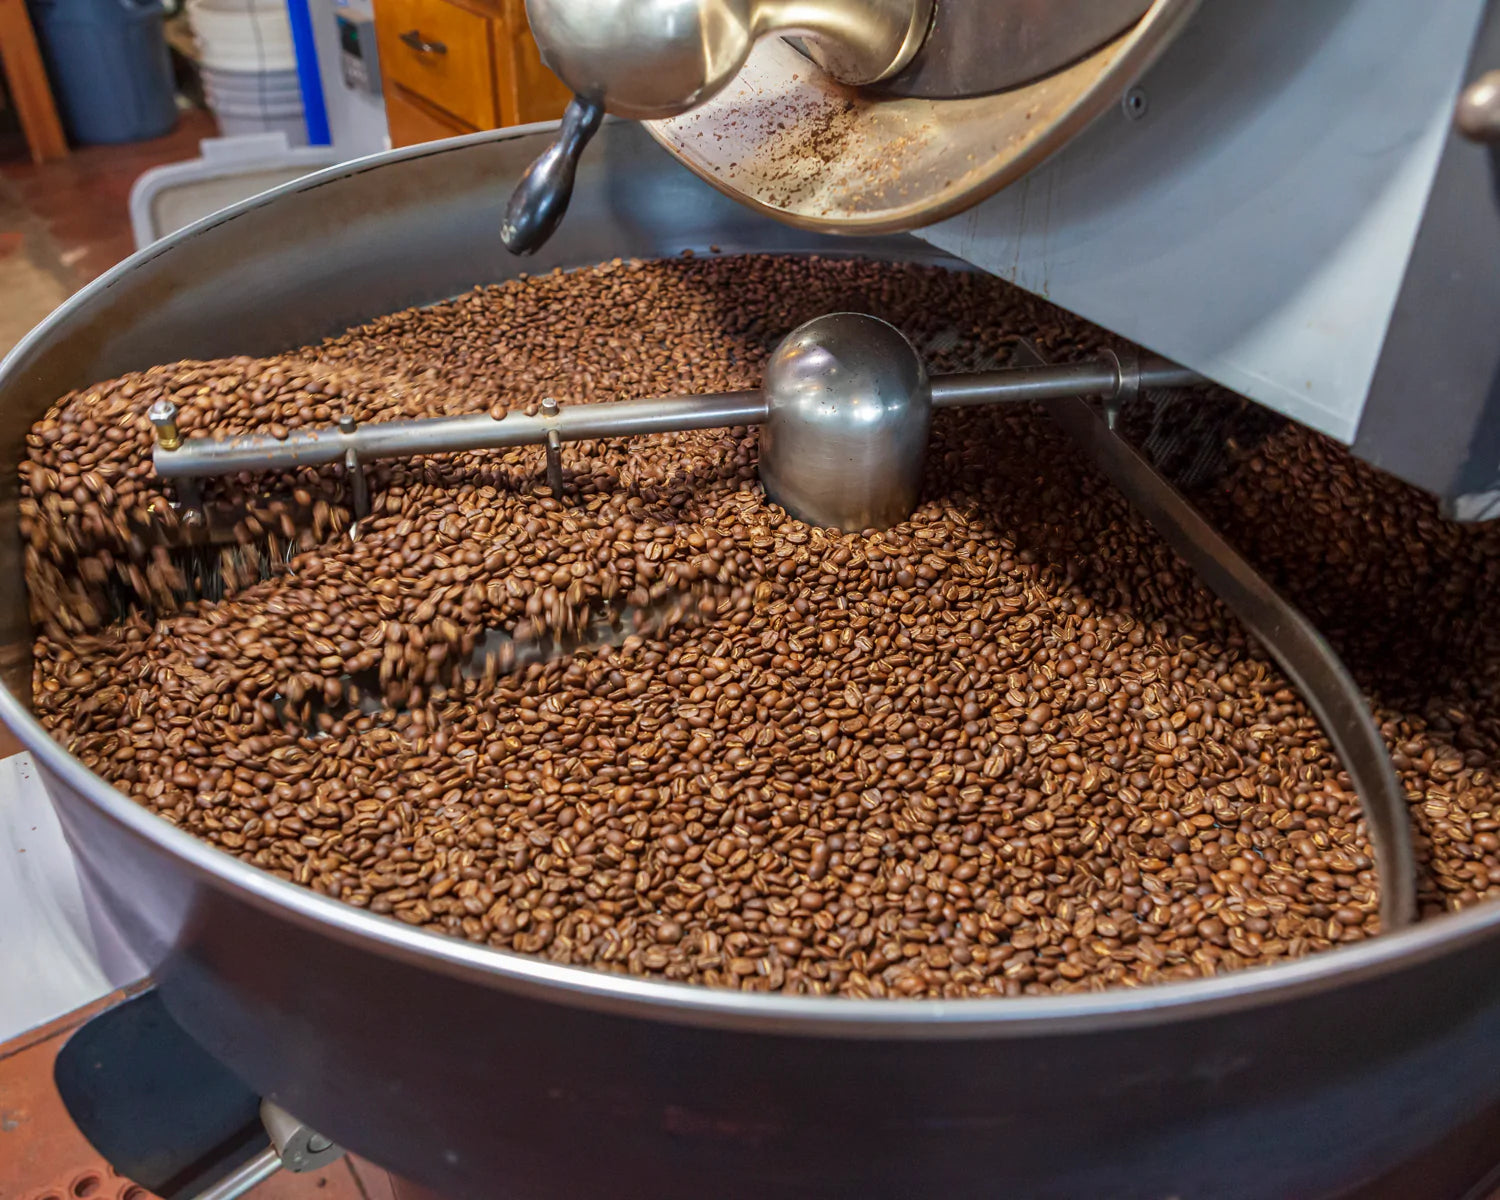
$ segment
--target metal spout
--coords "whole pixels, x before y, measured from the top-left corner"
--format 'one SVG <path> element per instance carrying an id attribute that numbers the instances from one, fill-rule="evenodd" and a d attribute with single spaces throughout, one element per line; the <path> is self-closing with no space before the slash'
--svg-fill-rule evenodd
<path id="1" fill-rule="evenodd" d="M 767 35 L 800 36 L 814 60 L 839 82 L 857 86 L 873 83 L 899 71 L 911 61 L 929 32 L 934 0 L 527 0 L 528 19 L 544 60 L 578 95 L 598 97 L 608 113 L 632 119 L 651 120 L 680 115 L 713 97 L 740 72 L 756 40 Z"/>
<path id="2" fill-rule="evenodd" d="M 756 40 L 767 35 L 799 35 L 813 60 L 839 82 L 857 86 L 888 78 L 909 64 L 927 36 L 932 20 L 933 0 L 527 0 L 528 20 L 544 61 L 575 92 L 553 144 L 533 164 L 511 198 L 502 227 L 502 241 L 515 254 L 532 254 L 551 237 L 566 210 L 579 158 L 605 112 L 630 119 L 651 120 L 681 115 L 714 97 L 740 72 Z"/>

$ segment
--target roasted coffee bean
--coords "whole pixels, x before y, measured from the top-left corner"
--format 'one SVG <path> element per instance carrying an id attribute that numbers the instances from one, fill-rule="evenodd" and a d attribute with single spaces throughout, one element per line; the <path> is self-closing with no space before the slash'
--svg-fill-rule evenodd
<path id="1" fill-rule="evenodd" d="M 605 265 L 487 287 L 276 358 L 173 363 L 66 396 L 32 429 L 21 474 L 26 568 L 36 626 L 34 704 L 51 734 L 115 787 L 176 825 L 282 878 L 415 926 L 565 963 L 717 986 L 807 994 L 952 997 L 1035 994 L 1190 978 L 1296 957 L 1377 933 L 1378 884 L 1358 799 L 1303 701 L 1234 620 L 1039 412 L 1011 408 L 937 413 L 922 504 L 909 521 L 881 534 L 809 528 L 767 501 L 757 482 L 755 433 L 745 428 L 567 445 L 564 494 L 550 494 L 539 448 L 371 464 L 372 512 L 351 542 L 345 484 L 334 468 L 206 481 L 207 500 L 240 504 L 239 547 L 219 572 L 224 596 L 184 600 L 179 561 L 152 552 L 176 527 L 151 461 L 150 403 L 172 397 L 188 436 L 458 413 L 751 387 L 779 336 L 819 312 L 858 309 L 889 319 L 914 339 L 935 372 L 990 366 L 1020 334 L 1058 360 L 1094 352 L 1105 335 L 994 279 L 913 265 L 756 256 Z M 1232 453 L 1227 477 L 1198 496 L 1215 520 L 1324 626 L 1372 694 L 1421 833 L 1424 911 L 1461 907 L 1500 889 L 1500 832 L 1491 766 L 1499 750 L 1496 533 L 1445 522 L 1427 501 L 1306 431 L 1287 425 L 1262 446 Z M 612 616 L 625 622 L 611 644 L 533 662 L 525 647 L 571 637 Z M 477 679 L 461 665 L 495 630 L 515 634 Z"/>

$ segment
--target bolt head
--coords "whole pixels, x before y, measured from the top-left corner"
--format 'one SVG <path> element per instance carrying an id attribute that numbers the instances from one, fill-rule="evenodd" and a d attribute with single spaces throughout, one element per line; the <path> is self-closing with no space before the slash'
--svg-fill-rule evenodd
<path id="1" fill-rule="evenodd" d="M 1461 93 L 1455 115 L 1455 123 L 1460 133 L 1470 140 L 1482 144 L 1500 144 L 1500 69 L 1489 72 L 1470 85 Z"/>
<path id="2" fill-rule="evenodd" d="M 148 419 L 155 424 L 161 424 L 174 421 L 178 413 L 178 409 L 175 403 L 166 399 L 159 399 L 153 403 L 148 411 Z"/>
<path id="3" fill-rule="evenodd" d="M 910 516 L 919 494 L 931 415 L 931 389 L 921 357 L 902 334 L 889 324 L 869 315 L 845 313 L 821 315 L 790 333 L 774 351 L 763 375 L 767 417 L 760 430 L 760 475 L 767 494 L 799 519 L 815 525 L 851 531 L 892 526 Z"/>

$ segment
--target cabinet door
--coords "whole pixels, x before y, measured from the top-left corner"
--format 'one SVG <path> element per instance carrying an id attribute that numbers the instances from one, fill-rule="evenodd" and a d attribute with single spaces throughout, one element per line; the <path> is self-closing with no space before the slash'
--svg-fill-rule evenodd
<path id="1" fill-rule="evenodd" d="M 503 0 L 503 19 L 493 22 L 496 40 L 495 55 L 497 87 L 500 99 L 502 124 L 513 125 L 555 119 L 561 116 L 572 94 L 557 76 L 542 62 L 539 49 L 530 31 L 523 0 Z"/>
<path id="2" fill-rule="evenodd" d="M 385 89 L 385 105 L 388 128 L 392 146 L 397 148 L 436 140 L 474 131 L 397 86 L 388 84 Z"/>
<path id="3" fill-rule="evenodd" d="M 491 129 L 500 123 L 494 79 L 491 21 L 477 11 L 443 0 L 376 0 L 376 21 L 381 70 L 388 85 L 395 84 L 475 129 Z"/>

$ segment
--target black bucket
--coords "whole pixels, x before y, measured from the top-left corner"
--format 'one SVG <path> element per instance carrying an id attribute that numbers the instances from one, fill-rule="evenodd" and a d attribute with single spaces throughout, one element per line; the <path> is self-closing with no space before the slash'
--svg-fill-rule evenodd
<path id="1" fill-rule="evenodd" d="M 135 142 L 161 136 L 173 129 L 177 116 L 169 54 L 164 31 L 164 11 L 159 0 L 30 0 L 30 8 L 64 122 L 73 141 L 86 144 Z"/>

